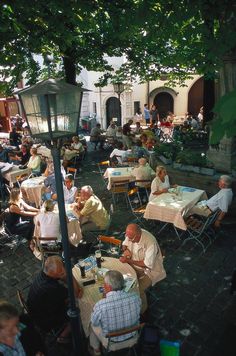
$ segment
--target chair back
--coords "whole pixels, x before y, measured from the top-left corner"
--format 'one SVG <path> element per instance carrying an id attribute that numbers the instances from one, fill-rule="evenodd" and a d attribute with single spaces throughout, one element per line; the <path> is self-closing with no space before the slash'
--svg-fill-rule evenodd
<path id="1" fill-rule="evenodd" d="M 74 181 L 76 178 L 77 173 L 77 169 L 73 167 L 67 167 L 67 171 L 68 175 L 70 172 L 73 176 Z"/>
<path id="2" fill-rule="evenodd" d="M 62 245 L 57 243 L 58 242 L 58 238 L 56 237 L 33 237 L 33 242 L 34 240 L 36 250 L 41 254 L 40 258 L 42 261 L 42 266 L 44 266 L 45 261 L 48 256 L 51 255 L 61 255 L 62 249 Z"/>
<path id="3" fill-rule="evenodd" d="M 113 255 L 115 254 L 120 255 L 121 249 L 122 241 L 111 236 L 99 235 L 98 237 L 99 247 L 100 251 L 102 243 L 108 245 L 108 249 L 103 249 L 101 250 L 105 252 L 109 255 Z M 116 248 L 113 248 L 114 247 Z"/>
<path id="4" fill-rule="evenodd" d="M 24 180 L 28 179 L 29 175 L 30 174 L 25 173 L 24 174 L 18 175 L 16 178 L 16 182 L 19 188 L 20 188 L 21 184 Z"/>
<path id="5" fill-rule="evenodd" d="M 111 192 L 116 194 L 117 192 L 117 194 L 122 193 L 128 193 L 128 190 L 129 180 L 125 179 L 124 180 L 120 180 L 115 182 L 111 182 Z"/>
<path id="6" fill-rule="evenodd" d="M 24 314 L 29 314 L 29 312 L 27 304 L 23 296 L 23 294 L 21 290 L 17 289 L 17 295 L 19 303 L 22 309 Z"/>
<path id="7" fill-rule="evenodd" d="M 139 192 L 138 187 L 134 187 L 128 191 L 128 200 L 130 207 L 132 211 L 137 208 L 142 206 L 142 203 Z"/>
<path id="8" fill-rule="evenodd" d="M 101 173 L 102 177 L 105 171 L 110 165 L 110 161 L 108 160 L 104 161 L 102 161 L 97 164 L 99 169 L 100 175 Z"/>
<path id="9" fill-rule="evenodd" d="M 107 333 L 105 337 L 108 339 L 108 344 L 106 348 L 106 354 L 111 351 L 120 350 L 128 347 L 130 348 L 134 347 L 135 344 L 137 344 L 140 333 L 145 324 L 146 323 L 141 323 L 139 324 L 131 327 Z M 111 339 L 117 337 L 121 336 L 128 335 L 130 334 L 134 334 L 130 336 L 132 337 L 125 340 L 122 342 L 116 342 Z"/>

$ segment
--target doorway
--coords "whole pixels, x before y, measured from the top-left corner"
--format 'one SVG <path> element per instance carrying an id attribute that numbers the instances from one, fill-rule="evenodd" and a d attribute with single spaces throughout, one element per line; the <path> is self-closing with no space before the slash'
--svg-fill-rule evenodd
<path id="1" fill-rule="evenodd" d="M 159 113 L 160 119 L 161 119 L 167 116 L 167 112 L 169 111 L 173 112 L 174 110 L 174 101 L 172 95 L 166 92 L 161 92 L 156 95 L 154 99 L 154 106 L 155 104 L 157 108 Z"/>
<path id="2" fill-rule="evenodd" d="M 192 114 L 193 115 L 198 115 L 200 109 L 203 105 L 203 88 L 204 82 L 203 77 L 201 77 L 193 84 L 189 91 L 188 96 L 188 112 Z"/>
<path id="3" fill-rule="evenodd" d="M 106 120 L 107 128 L 110 124 L 110 120 L 111 122 L 112 118 L 117 118 L 116 126 L 121 126 L 121 103 L 119 99 L 115 97 L 110 97 L 106 102 Z"/>

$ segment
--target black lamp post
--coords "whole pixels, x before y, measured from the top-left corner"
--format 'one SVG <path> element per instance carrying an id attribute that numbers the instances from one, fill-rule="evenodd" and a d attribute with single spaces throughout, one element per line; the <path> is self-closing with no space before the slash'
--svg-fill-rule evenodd
<path id="1" fill-rule="evenodd" d="M 120 97 L 122 92 L 124 92 L 125 88 L 125 87 L 124 83 L 120 82 L 115 82 L 117 83 L 113 83 L 113 88 L 115 93 L 117 93 L 119 101 L 119 114 L 120 118 L 119 118 L 121 121 L 121 104 Z"/>
<path id="2" fill-rule="evenodd" d="M 60 151 L 62 144 L 62 139 L 66 137 L 76 135 L 78 132 L 79 118 L 83 92 L 87 90 L 80 87 L 72 85 L 58 79 L 47 79 L 29 88 L 24 89 L 17 92 L 31 132 L 32 137 L 40 139 L 51 149 L 53 158 L 57 192 L 58 200 L 59 215 L 66 271 L 69 299 L 69 304 L 68 315 L 70 319 L 72 332 L 74 354 L 78 356 L 83 354 L 83 340 L 81 330 L 81 326 L 79 314 L 79 310 L 76 305 L 73 286 L 73 282 L 71 260 L 65 209 L 63 186 L 61 175 L 60 160 Z"/>

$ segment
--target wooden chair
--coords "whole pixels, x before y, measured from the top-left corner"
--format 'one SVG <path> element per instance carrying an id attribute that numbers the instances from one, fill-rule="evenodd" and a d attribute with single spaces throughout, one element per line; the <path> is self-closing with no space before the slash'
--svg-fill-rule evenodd
<path id="1" fill-rule="evenodd" d="M 135 186 L 137 186 L 139 190 L 140 196 L 141 201 L 143 201 L 143 197 L 144 198 L 142 193 L 144 190 L 145 194 L 145 200 L 148 201 L 151 188 L 151 185 L 152 181 L 150 180 L 146 180 L 142 179 L 144 180 L 135 180 Z"/>
<path id="2" fill-rule="evenodd" d="M 39 252 L 41 254 L 42 266 L 44 266 L 45 261 L 48 256 L 53 255 L 57 255 L 61 256 L 62 250 L 62 246 L 60 242 L 58 242 L 58 238 L 56 237 L 33 237 L 33 242 L 35 243 L 35 247 Z"/>
<path id="3" fill-rule="evenodd" d="M 67 171 L 68 175 L 69 173 L 73 175 L 73 179 L 75 180 L 78 173 L 78 172 L 77 168 L 71 167 L 67 167 Z"/>
<path id="4" fill-rule="evenodd" d="M 118 255 L 119 256 L 121 252 L 121 249 L 122 241 L 111 236 L 99 235 L 98 238 L 98 249 L 99 249 L 109 255 L 114 256 L 114 254 Z M 100 247 L 104 247 L 104 245 L 108 245 L 108 249 L 103 249 Z"/>
<path id="5" fill-rule="evenodd" d="M 112 195 L 112 199 L 115 206 L 117 199 L 116 201 L 116 197 L 120 196 L 121 194 L 125 199 L 126 203 L 128 202 L 127 197 L 128 192 L 129 188 L 129 180 L 125 179 L 124 180 L 120 180 L 115 182 L 111 182 L 111 189 L 110 191 Z"/>
<path id="6" fill-rule="evenodd" d="M 134 355 L 137 356 L 136 349 L 135 351 L 135 346 L 138 342 L 139 337 L 141 331 L 145 324 L 146 323 L 141 323 L 137 325 L 129 328 L 118 330 L 113 332 L 107 333 L 105 337 L 108 338 L 108 343 L 107 347 L 104 347 L 105 351 L 104 353 L 106 356 L 109 352 L 129 348 L 129 350 L 132 350 Z M 131 332 L 135 334 L 126 340 L 120 342 L 116 342 L 112 340 L 114 338 L 120 336 L 131 334 Z"/>
<path id="7" fill-rule="evenodd" d="M 20 305 L 22 309 L 22 312 L 25 314 L 29 314 L 29 312 L 27 304 L 23 296 L 23 294 L 21 290 L 17 289 L 17 297 Z"/>
<path id="8" fill-rule="evenodd" d="M 127 157 L 127 162 L 129 166 L 134 166 L 137 162 L 138 164 L 138 157 Z"/>

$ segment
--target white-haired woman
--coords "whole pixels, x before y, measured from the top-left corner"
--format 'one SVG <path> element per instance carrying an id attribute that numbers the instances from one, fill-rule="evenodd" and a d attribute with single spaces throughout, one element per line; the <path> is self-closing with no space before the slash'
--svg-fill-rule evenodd
<path id="1" fill-rule="evenodd" d="M 170 187 L 169 177 L 168 176 L 166 170 L 164 166 L 157 166 L 156 169 L 156 176 L 152 182 L 151 187 L 151 193 L 149 197 L 149 201 L 153 200 L 155 197 L 163 193 L 166 193 Z"/>

